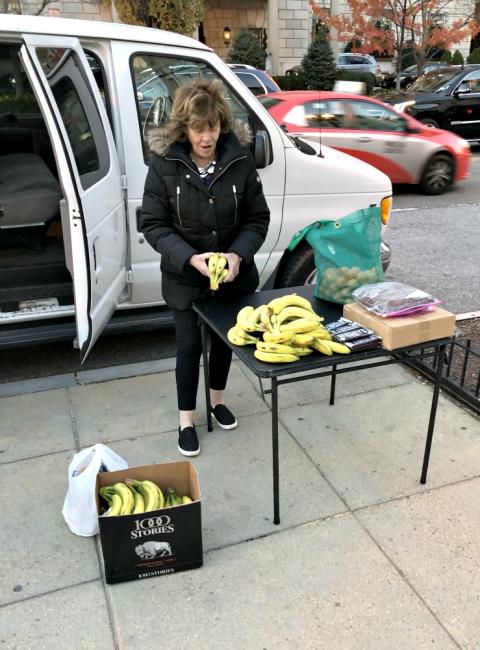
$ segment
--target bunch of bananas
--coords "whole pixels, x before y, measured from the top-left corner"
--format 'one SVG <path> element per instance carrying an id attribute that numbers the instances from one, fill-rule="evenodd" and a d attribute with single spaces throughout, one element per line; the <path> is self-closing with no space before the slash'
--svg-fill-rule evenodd
<path id="1" fill-rule="evenodd" d="M 100 488 L 99 493 L 103 500 L 108 504 L 108 508 L 103 514 L 103 516 L 113 516 L 131 514 L 137 514 L 157 510 L 174 505 L 190 503 L 193 501 L 188 496 L 178 497 L 172 488 L 167 488 L 167 497 L 165 498 L 160 487 L 153 482 L 148 480 L 141 481 L 127 478 L 124 482 L 118 482 L 110 486 Z M 175 504 L 172 500 L 173 495 L 175 496 Z"/>
<path id="2" fill-rule="evenodd" d="M 177 505 L 182 505 L 192 503 L 192 499 L 187 495 L 181 496 L 177 495 L 175 490 L 169 486 L 167 489 L 167 495 L 165 499 L 165 503 L 164 507 L 166 508 L 171 507 Z"/>
<path id="3" fill-rule="evenodd" d="M 254 356 L 260 360 L 269 363 L 293 362 L 315 350 L 330 357 L 333 353 L 342 354 L 347 354 L 351 352 L 347 346 L 333 341 L 330 333 L 322 324 L 323 318 L 315 313 L 309 300 L 296 294 L 289 294 L 273 300 L 256 308 L 249 306 L 243 308 L 238 312 L 235 326 L 230 329 L 227 334 L 229 341 L 235 345 L 256 345 Z M 259 339 L 257 335 L 261 335 L 263 340 Z"/>
<path id="4" fill-rule="evenodd" d="M 227 259 L 223 256 L 219 254 L 215 253 L 208 260 L 208 265 L 210 280 L 210 289 L 213 291 L 218 290 L 220 283 L 224 281 L 228 274 L 228 270 L 226 267 L 227 263 Z"/>

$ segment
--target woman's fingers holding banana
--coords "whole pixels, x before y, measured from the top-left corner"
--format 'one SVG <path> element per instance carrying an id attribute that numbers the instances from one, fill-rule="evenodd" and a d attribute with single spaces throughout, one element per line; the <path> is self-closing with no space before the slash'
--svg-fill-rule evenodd
<path id="1" fill-rule="evenodd" d="M 239 255 L 233 252 L 221 253 L 227 259 L 228 265 L 228 274 L 223 282 L 230 282 L 234 280 L 237 276 L 239 272 L 240 263 L 241 259 L 240 259 Z"/>
<path id="2" fill-rule="evenodd" d="M 191 265 L 203 275 L 209 277 L 208 259 L 212 256 L 216 254 L 212 252 L 202 253 L 193 255 L 189 260 Z"/>

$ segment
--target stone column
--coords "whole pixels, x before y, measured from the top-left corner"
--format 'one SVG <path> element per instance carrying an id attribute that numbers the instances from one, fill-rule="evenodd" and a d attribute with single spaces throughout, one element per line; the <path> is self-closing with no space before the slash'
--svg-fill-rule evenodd
<path id="1" fill-rule="evenodd" d="M 337 30 L 333 28 L 330 28 L 330 33 L 331 37 L 330 42 L 331 47 L 335 63 L 337 62 L 340 51 L 340 44 L 337 37 Z M 330 16 L 335 17 L 340 15 L 339 4 L 338 0 L 330 0 Z M 342 50 L 345 45 L 343 44 Z"/>
<path id="2" fill-rule="evenodd" d="M 302 58 L 307 50 L 309 42 L 311 19 L 307 0 L 278 0 L 278 58 L 279 74 L 284 75 L 286 70 L 301 63 Z"/>
<path id="3" fill-rule="evenodd" d="M 278 49 L 279 45 L 278 22 L 279 15 L 278 0 L 268 0 L 268 39 L 267 48 L 270 55 L 271 65 L 271 74 L 276 75 L 280 75 L 279 60 L 279 53 Z"/>

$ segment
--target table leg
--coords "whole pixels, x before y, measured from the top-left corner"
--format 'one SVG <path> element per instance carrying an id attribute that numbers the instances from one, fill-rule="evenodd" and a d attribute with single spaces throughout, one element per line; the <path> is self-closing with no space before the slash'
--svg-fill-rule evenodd
<path id="1" fill-rule="evenodd" d="M 337 365 L 333 363 L 332 368 L 331 382 L 330 393 L 330 399 L 329 403 L 330 405 L 334 405 L 335 394 L 336 380 L 336 371 Z"/>
<path id="2" fill-rule="evenodd" d="M 265 402 L 265 395 L 264 391 L 261 377 L 258 378 L 260 391 L 262 400 Z"/>
<path id="3" fill-rule="evenodd" d="M 210 433 L 213 429 L 211 411 L 210 390 L 209 374 L 208 355 L 208 333 L 206 324 L 202 320 L 201 325 L 202 349 L 204 373 L 205 394 L 207 417 L 207 429 Z"/>
<path id="4" fill-rule="evenodd" d="M 279 460 L 278 437 L 278 386 L 276 377 L 271 378 L 271 397 L 272 401 L 271 405 L 272 413 L 272 446 L 273 468 L 273 496 L 274 516 L 273 521 L 277 526 L 280 522 L 279 501 Z"/>
<path id="5" fill-rule="evenodd" d="M 426 483 L 426 481 L 431 447 L 435 423 L 438 400 L 440 389 L 443 366 L 443 362 L 446 348 L 446 345 L 439 345 L 435 356 L 436 366 L 436 370 L 434 387 L 431 406 L 426 442 L 422 469 L 420 481 L 421 485 Z"/>

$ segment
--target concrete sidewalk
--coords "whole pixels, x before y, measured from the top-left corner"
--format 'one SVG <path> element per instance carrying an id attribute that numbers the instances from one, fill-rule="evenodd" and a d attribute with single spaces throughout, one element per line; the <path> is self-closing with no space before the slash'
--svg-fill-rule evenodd
<path id="1" fill-rule="evenodd" d="M 272 524 L 271 419 L 268 400 L 262 401 L 257 379 L 236 361 L 231 371 L 228 403 L 240 419 L 238 430 L 207 432 L 201 391 L 197 422 L 203 453 L 192 461 L 198 470 L 202 492 L 204 565 L 201 569 L 109 586 L 103 581 L 103 559 L 98 539 L 74 536 L 60 515 L 67 486 L 67 467 L 75 451 L 99 441 L 106 443 L 134 466 L 182 459 L 176 448 L 176 401 L 171 361 L 64 376 L 36 383 L 2 386 L 0 402 L 1 463 L 0 471 L 2 523 L 0 647 L 18 649 L 86 648 L 225 650 L 297 649 L 354 650 L 367 649 L 480 648 L 480 420 L 441 394 L 426 486 L 419 484 L 432 387 L 402 367 L 390 366 L 338 376 L 336 406 L 328 406 L 329 381 L 319 380 L 280 387 L 280 447 L 281 525 Z"/>

